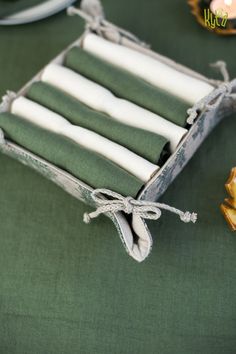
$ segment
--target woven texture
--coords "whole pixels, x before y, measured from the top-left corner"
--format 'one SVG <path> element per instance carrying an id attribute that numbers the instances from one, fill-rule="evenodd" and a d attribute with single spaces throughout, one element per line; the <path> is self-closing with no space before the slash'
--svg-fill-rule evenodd
<path id="1" fill-rule="evenodd" d="M 164 137 L 140 129 L 136 129 L 120 123 L 105 115 L 91 109 L 72 97 L 55 88 L 48 84 L 41 82 L 37 82 L 32 85 L 26 95 L 31 99 L 68 119 L 72 123 L 94 131 L 99 134 L 125 147 L 143 157 L 154 163 L 158 162 L 160 158 L 164 153 L 164 148 L 168 142 Z"/>
<path id="2" fill-rule="evenodd" d="M 182 100 L 157 87 L 152 86 L 136 76 L 131 74 L 127 71 L 121 69 L 102 60 L 78 47 L 73 47 L 66 57 L 65 65 L 94 81 L 108 88 L 117 96 L 133 102 L 173 122 L 178 125 L 182 126 L 186 126 L 187 110 L 190 106 Z"/>

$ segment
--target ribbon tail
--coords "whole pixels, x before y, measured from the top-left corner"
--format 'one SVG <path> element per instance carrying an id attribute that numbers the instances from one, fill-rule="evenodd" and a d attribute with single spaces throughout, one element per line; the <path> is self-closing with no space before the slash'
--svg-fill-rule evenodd
<path id="1" fill-rule="evenodd" d="M 83 218 L 84 223 L 88 224 L 90 223 L 92 219 L 96 218 L 103 213 L 105 213 L 109 211 L 110 210 L 104 210 L 104 207 L 98 207 L 96 210 L 90 213 L 84 213 Z"/>
<path id="2" fill-rule="evenodd" d="M 212 63 L 209 65 L 212 67 L 218 69 L 221 74 L 222 74 L 224 82 L 229 82 L 230 78 L 229 72 L 228 71 L 226 62 L 221 60 L 216 61 L 218 62 Z"/>

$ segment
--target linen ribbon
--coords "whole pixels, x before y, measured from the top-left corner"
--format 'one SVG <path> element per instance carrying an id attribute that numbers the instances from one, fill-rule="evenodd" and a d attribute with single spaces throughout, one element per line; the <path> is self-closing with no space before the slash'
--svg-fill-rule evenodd
<path id="1" fill-rule="evenodd" d="M 159 219 L 161 217 L 162 213 L 161 209 L 169 211 L 178 215 L 183 222 L 187 223 L 191 222 L 195 223 L 197 220 L 197 213 L 184 212 L 180 210 L 170 206 L 162 203 L 152 202 L 137 200 L 129 196 L 125 197 L 117 193 L 107 189 L 95 189 L 91 194 L 92 199 L 97 204 L 97 209 L 93 212 L 89 213 L 85 213 L 83 219 L 85 223 L 89 223 L 93 219 L 97 217 L 101 214 L 109 212 L 114 213 L 121 211 L 127 214 L 131 214 L 136 215 L 144 219 L 155 220 Z M 113 199 L 103 199 L 108 197 Z"/>
<path id="2" fill-rule="evenodd" d="M 232 93 L 232 89 L 235 84 L 235 80 L 232 82 L 228 81 L 230 80 L 230 76 L 228 71 L 226 62 L 220 60 L 218 61 L 209 65 L 212 67 L 217 68 L 222 75 L 223 77 L 223 84 L 221 81 L 218 88 L 218 90 L 214 90 L 212 93 L 205 97 L 194 105 L 193 107 L 188 109 L 187 112 L 188 116 L 187 121 L 188 124 L 192 125 L 197 117 L 198 115 L 198 111 L 203 109 L 204 106 L 208 111 L 209 111 L 214 109 L 218 107 L 218 106 L 222 101 L 224 97 L 236 97 L 236 94 Z"/>
<path id="3" fill-rule="evenodd" d="M 77 15 L 81 17 L 86 21 L 87 31 L 94 31 L 103 37 L 103 34 L 109 31 L 118 36 L 116 42 L 120 44 L 121 37 L 122 35 L 140 45 L 148 48 L 151 46 L 140 40 L 136 36 L 129 32 L 119 27 L 114 25 L 105 19 L 103 9 L 99 0 L 82 0 L 81 5 L 81 9 L 76 8 L 72 6 L 67 9 L 67 12 L 69 16 Z M 187 122 L 188 124 L 192 125 L 199 114 L 199 110 L 201 110 L 205 107 L 209 110 L 216 108 L 221 102 L 223 98 L 227 95 L 231 95 L 231 91 L 232 87 L 229 82 L 229 75 L 225 61 L 218 61 L 209 65 L 216 68 L 217 68 L 223 76 L 224 84 L 222 87 L 222 81 L 213 80 L 215 85 L 216 81 L 220 88 L 220 91 L 215 92 L 205 97 L 194 105 L 193 107 L 187 110 L 188 115 Z M 208 103 L 213 100 L 215 100 L 214 104 Z"/>
<path id="4" fill-rule="evenodd" d="M 100 1 L 96 0 L 83 0 L 81 3 L 81 9 L 71 6 L 67 9 L 67 13 L 69 16 L 78 15 L 86 21 L 86 27 L 87 31 L 94 31 L 103 37 L 106 32 L 111 32 L 118 37 L 115 42 L 120 43 L 122 35 L 127 38 L 144 47 L 149 48 L 150 46 L 128 31 L 121 28 L 117 26 L 106 20 L 103 11 Z"/>

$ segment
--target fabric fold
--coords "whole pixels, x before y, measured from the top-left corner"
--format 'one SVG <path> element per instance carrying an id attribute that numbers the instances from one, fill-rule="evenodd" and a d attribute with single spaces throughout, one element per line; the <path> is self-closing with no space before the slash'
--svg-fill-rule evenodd
<path id="1" fill-rule="evenodd" d="M 69 69 L 56 64 L 49 64 L 42 73 L 42 81 L 46 82 L 60 89 L 94 109 L 107 114 L 112 118 L 128 125 L 155 133 L 163 136 L 170 141 L 170 146 L 171 152 L 174 152 L 180 142 L 187 132 L 187 130 L 174 124 L 155 114 L 126 100 L 118 98 L 112 94 L 109 90 L 99 85 L 77 73 Z"/>
<path id="2" fill-rule="evenodd" d="M 24 97 L 19 97 L 12 102 L 11 109 L 12 113 L 20 116 L 45 129 L 47 129 L 55 133 L 63 135 L 84 147 L 100 154 L 118 165 L 144 182 L 147 182 L 151 177 L 159 168 L 158 166 L 151 163 L 143 158 L 120 145 L 113 142 L 90 130 L 77 126 L 73 125 L 63 117 L 36 103 Z"/>
<path id="3" fill-rule="evenodd" d="M 155 59 L 135 50 L 109 41 L 99 36 L 89 32 L 84 38 L 82 44 L 84 49 L 113 64 L 125 69 L 152 84 L 163 89 L 187 102 L 192 105 L 194 104 L 210 93 L 214 88 L 213 86 L 207 83 L 183 73 Z"/>
<path id="4" fill-rule="evenodd" d="M 142 182 L 138 179 L 110 161 L 104 158 L 100 155 L 86 149 L 63 136 L 42 128 L 28 121 L 21 117 L 6 112 L 0 114 L 0 126 L 4 131 L 5 135 L 12 141 L 27 149 L 33 153 L 68 172 L 93 188 L 103 188 L 105 187 L 118 192 L 126 196 L 136 196 L 142 186 Z"/>
<path id="5" fill-rule="evenodd" d="M 112 64 L 107 61 L 84 50 L 80 47 L 74 47 L 66 54 L 64 65 L 69 68 L 77 72 L 91 80 L 96 82 L 112 91 L 118 97 L 123 98 L 151 111 L 178 125 L 183 127 L 186 126 L 187 110 L 190 106 L 187 102 L 158 87 L 152 85 L 130 72 Z"/>
<path id="6" fill-rule="evenodd" d="M 61 115 L 67 119 L 72 123 L 93 131 L 125 147 L 152 162 L 157 164 L 161 163 L 168 153 L 168 143 L 167 139 L 159 135 L 140 129 L 132 127 L 111 119 L 105 114 L 95 111 L 71 96 L 44 82 L 36 82 L 32 84 L 27 93 L 27 97 L 32 100 Z"/>

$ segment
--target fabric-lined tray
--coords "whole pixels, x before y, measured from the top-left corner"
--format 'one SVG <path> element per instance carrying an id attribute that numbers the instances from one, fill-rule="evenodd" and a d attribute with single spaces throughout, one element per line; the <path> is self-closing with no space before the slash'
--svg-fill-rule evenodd
<path id="1" fill-rule="evenodd" d="M 20 120 L 14 128 L 14 139 L 11 138 L 12 126 L 12 116 L 8 113 L 0 118 L 1 136 L 0 150 L 36 170 L 60 186 L 75 197 L 99 209 L 94 213 L 85 215 L 86 222 L 103 212 L 112 219 L 117 228 L 122 241 L 129 254 L 137 261 L 143 261 L 151 251 L 152 238 L 144 219 L 159 219 L 162 208 L 177 213 L 184 222 L 195 221 L 195 214 L 184 213 L 174 208 L 156 202 L 189 160 L 201 143 L 217 123 L 228 114 L 235 110 L 236 104 L 236 80 L 229 82 L 221 82 L 208 79 L 155 53 L 148 49 L 134 37 L 128 33 L 115 27 L 103 19 L 100 6 L 96 7 L 96 14 L 91 1 L 84 1 L 82 6 L 83 12 L 76 10 L 70 10 L 70 12 L 81 14 L 86 17 L 87 25 L 85 34 L 56 58 L 51 64 L 65 64 L 76 71 L 81 69 L 84 75 L 91 77 L 96 74 L 91 70 L 95 68 L 94 62 L 78 68 L 74 51 L 76 46 L 78 52 L 88 32 L 103 37 L 111 42 L 118 43 L 125 47 L 130 47 L 162 62 L 179 71 L 214 87 L 214 89 L 188 109 L 187 126 L 188 131 L 179 144 L 161 164 L 161 168 L 153 172 L 151 177 L 144 184 L 136 179 L 97 155 L 91 155 L 89 151 L 80 148 L 67 139 L 52 134 L 43 136 L 39 127 L 36 132 L 29 123 L 24 125 Z M 26 96 L 41 103 L 65 116 L 70 113 L 70 121 L 77 118 L 76 114 L 80 108 L 75 101 L 62 104 L 63 96 L 55 96 L 58 92 L 54 90 L 48 85 L 38 82 L 44 74 L 43 70 L 21 90 L 17 94 L 9 93 L 3 98 L 3 102 L 0 107 L 1 112 L 9 112 L 19 96 Z M 165 138 L 161 140 L 159 147 L 152 133 L 150 136 L 150 147 L 145 145 L 146 157 L 157 163 L 161 157 L 161 152 L 166 144 Z M 175 115 L 171 109 L 173 122 L 179 113 L 180 125 L 184 123 L 184 119 L 178 111 Z M 110 133 L 109 127 L 101 123 L 97 129 L 104 128 L 103 135 Z M 40 153 L 35 154 L 31 148 L 35 141 L 39 142 L 37 148 Z M 60 148 L 63 143 L 63 162 L 60 153 L 59 160 L 55 158 Z M 93 118 L 90 111 L 85 110 L 80 115 Z M 129 99 L 133 100 L 132 80 L 130 80 L 131 89 L 129 93 Z M 82 161 L 91 161 L 93 173 L 89 170 L 87 164 Z M 115 179 L 108 173 L 111 168 L 115 169 Z M 116 131 L 121 132 L 123 126 L 116 123 Z M 24 148 L 22 142 L 27 142 L 28 149 Z M 98 117 L 105 122 L 106 117 L 101 115 Z M 85 57 L 83 61 L 87 64 L 89 58 Z M 140 137 L 140 144 L 146 140 Z M 55 105 L 54 98 L 58 100 L 58 105 Z M 89 177 L 90 184 L 84 182 Z M 93 189 L 91 185 L 96 185 L 97 189 Z M 106 80 L 103 75 L 99 80 Z M 103 69 L 100 65 L 98 73 Z M 46 89 L 48 94 L 42 95 Z M 136 143 L 137 148 L 143 148 Z M 70 110 L 65 108 L 67 103 Z M 53 161 L 51 155 L 54 150 Z M 141 132 L 137 131 L 138 138 Z M 88 124 L 85 119 L 83 124 Z"/>

